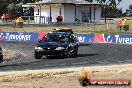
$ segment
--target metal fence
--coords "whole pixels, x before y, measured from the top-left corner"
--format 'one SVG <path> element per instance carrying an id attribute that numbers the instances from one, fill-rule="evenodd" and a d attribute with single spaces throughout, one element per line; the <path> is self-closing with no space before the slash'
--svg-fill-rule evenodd
<path id="1" fill-rule="evenodd" d="M 90 30 L 113 30 L 113 31 L 117 30 L 117 26 L 115 20 L 107 20 L 105 23 L 105 20 L 94 20 L 87 22 L 81 22 L 77 21 L 73 23 L 63 23 L 59 24 L 56 22 L 49 22 L 48 24 L 46 23 L 47 19 L 47 18 L 43 16 L 39 17 L 41 16 L 22 16 L 22 17 L 24 21 L 24 26 L 29 26 L 36 27 L 47 26 L 51 25 L 49 26 L 78 26 L 85 27 Z M 13 22 L 9 21 L 11 22 L 6 21 L 8 22 L 1 22 L 1 25 L 7 25 L 5 26 L 9 25 L 13 25 Z M 131 28 L 132 30 L 132 23 L 131 23 L 132 21 L 129 21 L 129 28 L 132 32 Z"/>
<path id="2" fill-rule="evenodd" d="M 23 19 L 25 24 L 45 24 L 46 20 L 46 17 L 44 16 L 22 16 Z"/>

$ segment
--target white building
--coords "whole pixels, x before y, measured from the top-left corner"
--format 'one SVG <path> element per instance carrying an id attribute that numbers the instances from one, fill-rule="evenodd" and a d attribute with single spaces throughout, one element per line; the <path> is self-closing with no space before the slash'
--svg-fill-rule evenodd
<path id="1" fill-rule="evenodd" d="M 91 3 L 87 1 L 81 0 L 42 0 L 44 1 L 40 1 L 35 3 L 31 3 L 28 5 L 33 5 L 34 7 L 34 16 L 37 17 L 33 20 L 38 23 L 38 22 L 42 23 L 42 22 L 46 23 L 51 22 L 57 22 L 56 18 L 57 16 L 61 16 L 63 17 L 63 21 L 64 23 L 67 22 L 75 22 L 77 20 L 83 21 L 96 20 L 100 20 L 101 18 L 101 11 L 102 7 L 107 6 L 103 4 Z"/>

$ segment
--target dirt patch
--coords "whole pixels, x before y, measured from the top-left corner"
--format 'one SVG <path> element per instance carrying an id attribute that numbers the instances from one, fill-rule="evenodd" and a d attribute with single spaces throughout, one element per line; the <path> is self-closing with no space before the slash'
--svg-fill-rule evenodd
<path id="1" fill-rule="evenodd" d="M 11 59 L 15 54 L 16 52 L 15 51 L 7 50 L 4 49 L 3 52 L 3 54 L 4 58 L 3 56 L 4 60 L 6 60 Z"/>
<path id="2" fill-rule="evenodd" d="M 23 71 L 5 72 L 0 72 L 0 84 L 1 82 L 0 88 L 34 88 L 83 88 L 79 83 L 78 79 L 81 75 L 81 67 L 77 68 L 74 68 L 58 69 L 39 70 L 37 70 L 31 71 L 33 70 L 27 71 Z M 85 69 L 89 71 L 91 79 L 128 79 L 132 80 L 132 65 L 122 65 L 118 66 L 108 66 L 90 67 L 85 67 Z M 132 86 L 89 86 L 85 88 L 116 88 L 131 88 Z"/>
<path id="3" fill-rule="evenodd" d="M 7 62 L 17 60 L 23 59 L 26 55 L 23 54 L 15 51 L 3 49 L 3 56 L 4 62 L 2 63 Z"/>

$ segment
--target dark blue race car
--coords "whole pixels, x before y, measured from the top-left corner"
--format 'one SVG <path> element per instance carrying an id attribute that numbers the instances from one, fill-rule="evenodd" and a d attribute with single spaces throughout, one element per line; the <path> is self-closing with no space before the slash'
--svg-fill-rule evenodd
<path id="1" fill-rule="evenodd" d="M 62 32 L 55 32 L 51 33 L 47 33 L 45 37 L 40 41 L 39 40 L 35 48 L 35 52 L 34 56 L 37 60 L 38 59 L 44 56 L 64 56 L 69 57 L 73 55 L 77 55 L 78 53 L 78 47 L 79 47 L 77 39 L 72 35 L 68 33 Z"/>

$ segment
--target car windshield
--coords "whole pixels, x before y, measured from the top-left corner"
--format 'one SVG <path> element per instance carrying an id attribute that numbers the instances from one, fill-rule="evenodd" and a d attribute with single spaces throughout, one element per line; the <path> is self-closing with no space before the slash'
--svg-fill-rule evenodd
<path id="1" fill-rule="evenodd" d="M 68 35 L 66 34 L 52 33 L 50 33 L 46 35 L 45 38 L 44 37 L 42 41 L 45 42 L 68 42 Z"/>
<path id="2" fill-rule="evenodd" d="M 70 30 L 57 30 L 57 32 L 65 32 L 73 34 L 74 33 Z"/>

